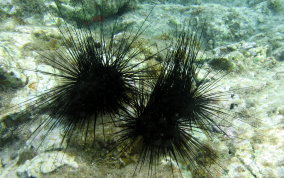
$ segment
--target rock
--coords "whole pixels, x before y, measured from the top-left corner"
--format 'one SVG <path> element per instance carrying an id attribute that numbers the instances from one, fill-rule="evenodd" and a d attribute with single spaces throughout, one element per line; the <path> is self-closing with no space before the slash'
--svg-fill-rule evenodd
<path id="1" fill-rule="evenodd" d="M 280 0 L 269 0 L 267 1 L 268 5 L 267 3 L 269 10 L 270 8 L 273 12 L 277 13 L 282 11 L 283 9 L 284 11 L 283 6 L 284 2 Z"/>
<path id="2" fill-rule="evenodd" d="M 284 47 L 281 47 L 273 51 L 272 55 L 276 58 L 276 60 L 280 61 L 284 61 Z"/>
<path id="3" fill-rule="evenodd" d="M 38 155 L 31 160 L 27 160 L 24 165 L 20 166 L 17 170 L 17 174 L 20 175 L 27 175 L 30 177 L 39 177 L 43 174 L 47 174 L 52 172 L 61 167 L 66 165 L 71 167 L 74 168 L 78 168 L 78 164 L 74 161 L 74 157 L 72 157 L 62 152 L 49 152 L 47 153 L 43 153 L 39 155 Z"/>
<path id="4" fill-rule="evenodd" d="M 1 124 L 3 128 L 8 129 L 12 129 L 13 127 L 13 129 L 17 128 L 17 127 L 25 122 L 27 122 L 27 120 L 31 115 L 31 113 L 29 112 L 17 112 L 4 116 L 1 120 Z"/>
<path id="5" fill-rule="evenodd" d="M 257 177 L 260 177 L 260 171 L 258 167 L 254 158 L 254 149 L 250 142 L 248 140 L 244 140 L 239 143 L 235 143 L 236 152 L 235 155 L 240 161 L 247 170 L 253 175 Z"/>
<path id="6" fill-rule="evenodd" d="M 24 86 L 27 80 L 27 77 L 21 73 L 18 72 L 14 70 L 15 71 L 9 71 L 4 68 L 0 66 L 0 91 L 4 91 L 8 89 L 16 89 L 20 88 Z"/>
<path id="7" fill-rule="evenodd" d="M 17 163 L 17 165 L 21 165 L 25 163 L 25 161 L 30 160 L 36 156 L 36 153 L 30 150 L 24 150 L 26 151 L 21 151 L 23 152 L 19 153 L 19 157 Z"/>
<path id="8" fill-rule="evenodd" d="M 214 4 L 208 4 L 204 5 L 198 6 L 193 6 L 185 13 L 190 16 L 196 20 L 191 20 L 193 24 L 197 22 L 197 24 L 201 25 L 205 22 L 206 29 L 204 33 L 206 40 L 213 40 L 213 46 L 209 46 L 212 48 L 226 44 L 233 41 L 238 41 L 243 40 L 249 37 L 254 33 L 257 28 L 257 24 L 263 21 L 263 15 L 245 7 L 228 7 L 220 5 Z M 198 14 L 196 14 L 196 11 L 201 8 L 202 8 Z"/>
<path id="9" fill-rule="evenodd" d="M 229 171 L 227 177 L 246 177 L 251 178 L 253 177 L 250 172 L 246 169 L 236 157 L 234 157 L 231 161 L 231 162 L 230 166 L 229 164 L 227 168 Z"/>
<path id="10" fill-rule="evenodd" d="M 209 62 L 209 64 L 213 69 L 218 70 L 232 71 L 234 67 L 234 64 L 227 58 L 213 58 L 215 59 L 211 59 Z"/>
<path id="11" fill-rule="evenodd" d="M 27 129 L 29 129 L 30 133 L 32 133 L 32 134 L 29 140 L 27 140 L 26 145 L 31 146 L 37 149 L 37 151 L 42 152 L 50 151 L 55 150 L 61 150 L 67 147 L 67 143 L 66 139 L 62 142 L 63 137 L 62 133 L 62 129 L 59 125 L 58 127 L 53 129 L 54 130 L 50 130 L 48 129 L 52 126 L 50 125 L 46 126 L 40 125 L 45 118 L 46 120 L 48 116 L 44 115 L 41 119 L 36 120 L 35 123 L 31 123 Z M 40 126 L 42 127 L 36 131 L 38 132 L 35 132 L 35 130 Z M 52 121 L 50 124 L 53 123 Z"/>
<path id="12" fill-rule="evenodd" d="M 108 18 L 122 15 L 128 11 L 129 11 L 134 8 L 135 8 L 137 3 L 136 0 L 119 0 L 121 1 L 113 0 L 104 1 L 102 0 L 87 0 L 83 2 L 84 10 L 83 12 L 82 7 L 82 3 L 69 0 L 65 0 L 63 3 L 61 2 L 57 4 L 59 8 L 60 14 L 57 15 L 63 15 L 63 18 L 69 20 L 74 21 L 79 25 L 88 25 L 97 22 L 103 21 Z M 55 6 L 53 11 L 57 11 Z"/>
<path id="13" fill-rule="evenodd" d="M 0 9 L 4 12 L 0 16 L 4 20 L 11 18 L 15 20 L 19 23 L 25 24 L 26 23 L 41 23 L 44 14 L 47 13 L 45 1 L 43 0 L 31 0 L 27 1 L 17 0 L 10 1 L 12 0 L 4 0 L 4 1 L 0 3 Z"/>
<path id="14" fill-rule="evenodd" d="M 264 177 L 276 177 L 280 176 L 279 171 L 281 172 L 281 168 L 283 168 L 283 164 L 282 163 L 284 159 L 284 152 L 283 148 L 284 140 L 283 134 L 284 136 L 283 126 L 279 125 L 280 126 L 273 126 L 270 128 L 262 129 L 258 131 L 261 133 L 258 137 L 260 137 L 260 142 L 258 142 L 254 144 L 255 150 L 255 156 L 256 164 L 259 168 Z"/>
<path id="15" fill-rule="evenodd" d="M 14 89 L 18 89 L 26 85 L 26 84 L 28 80 L 27 76 L 21 72 L 21 71 L 17 66 L 17 59 L 13 58 L 15 57 L 19 57 L 18 54 L 19 54 L 17 49 L 13 43 L 12 45 L 12 39 L 6 40 L 5 37 L 11 37 L 6 34 L 6 36 L 4 37 L 0 36 L 0 39 L 4 41 L 0 41 L 0 91 L 4 91 Z"/>

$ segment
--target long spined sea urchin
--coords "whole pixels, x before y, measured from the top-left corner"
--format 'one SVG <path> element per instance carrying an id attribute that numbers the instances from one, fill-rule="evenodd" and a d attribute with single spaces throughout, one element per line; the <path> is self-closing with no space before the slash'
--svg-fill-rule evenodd
<path id="1" fill-rule="evenodd" d="M 49 132 L 59 126 L 63 127 L 63 142 L 66 138 L 70 138 L 74 132 L 79 130 L 86 140 L 89 132 L 93 131 L 93 137 L 95 137 L 95 132 L 98 119 L 105 115 L 113 116 L 118 115 L 120 111 L 126 110 L 126 107 L 131 103 L 131 98 L 139 92 L 135 84 L 137 81 L 145 79 L 145 73 L 147 69 L 139 67 L 146 61 L 152 58 L 152 56 L 145 56 L 140 60 L 134 60 L 138 55 L 142 56 L 142 51 L 137 48 L 132 47 L 142 33 L 145 29 L 144 24 L 148 18 L 147 16 L 136 32 L 132 33 L 127 33 L 127 28 L 117 38 L 115 32 L 118 24 L 114 25 L 111 31 L 105 31 L 103 22 L 99 22 L 99 33 L 94 33 L 89 26 L 85 28 L 79 28 L 73 27 L 64 21 L 64 27 L 58 27 L 63 39 L 63 45 L 67 48 L 50 53 L 39 52 L 42 61 L 55 69 L 55 72 L 39 70 L 34 71 L 55 77 L 58 84 L 50 89 L 46 90 L 37 96 L 16 106 L 28 105 L 27 111 L 31 112 L 33 116 L 32 122 L 44 113 L 48 117 L 41 121 L 32 135 L 40 132 L 43 128 L 47 128 L 47 132 L 44 137 L 48 136 Z M 101 122 L 109 122 L 102 119 Z"/>
<path id="2" fill-rule="evenodd" d="M 121 131 L 118 132 L 119 137 L 117 143 L 125 149 L 138 146 L 139 150 L 137 168 L 147 162 L 149 165 L 149 173 L 152 173 L 152 168 L 157 166 L 161 160 L 170 157 L 177 162 L 182 161 L 188 163 L 192 171 L 196 172 L 209 172 L 207 166 L 199 159 L 200 155 L 204 156 L 210 162 L 215 162 L 216 155 L 207 145 L 202 143 L 195 135 L 194 132 L 199 132 L 212 133 L 212 127 L 219 129 L 217 130 L 223 132 L 216 120 L 222 119 L 227 114 L 215 103 L 223 98 L 224 92 L 214 92 L 217 80 L 210 81 L 206 81 L 208 74 L 204 76 L 200 79 L 198 75 L 201 68 L 197 61 L 198 53 L 200 50 L 201 36 L 194 32 L 190 33 L 188 29 L 184 29 L 180 34 L 173 48 L 169 50 L 162 65 L 162 69 L 156 81 L 151 86 L 142 84 L 140 95 L 132 104 L 132 106 L 125 114 L 120 125 Z"/>

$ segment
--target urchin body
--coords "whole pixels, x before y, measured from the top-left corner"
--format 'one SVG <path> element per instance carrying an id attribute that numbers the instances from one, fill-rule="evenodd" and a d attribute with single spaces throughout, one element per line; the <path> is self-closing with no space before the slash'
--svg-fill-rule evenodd
<path id="1" fill-rule="evenodd" d="M 101 115 L 109 113 L 116 114 L 123 106 L 123 104 L 129 102 L 130 98 L 131 92 L 134 92 L 130 84 L 126 83 L 125 79 L 120 69 L 115 66 L 112 66 L 100 63 L 92 58 L 85 62 L 84 66 L 79 66 L 83 68 L 71 78 L 66 78 L 63 85 L 58 86 L 64 89 L 62 91 L 59 95 L 58 94 L 51 104 L 54 105 L 54 108 L 61 109 L 63 114 L 65 117 L 77 119 L 96 115 Z M 78 60 L 84 60 L 83 58 Z"/>
<path id="2" fill-rule="evenodd" d="M 90 67 L 87 73 L 73 80 L 69 80 L 66 88 L 50 105 L 57 109 L 58 116 L 57 117 L 61 114 L 69 120 L 76 122 L 76 120 L 80 121 L 80 118 L 88 118 L 94 116 L 103 115 L 108 113 L 117 114 L 124 104 L 130 101 L 130 96 L 131 88 L 126 87 L 124 79 L 122 75 L 117 69 L 110 66 L 92 66 L 91 62 Z M 60 86 L 65 88 L 64 85 Z"/>

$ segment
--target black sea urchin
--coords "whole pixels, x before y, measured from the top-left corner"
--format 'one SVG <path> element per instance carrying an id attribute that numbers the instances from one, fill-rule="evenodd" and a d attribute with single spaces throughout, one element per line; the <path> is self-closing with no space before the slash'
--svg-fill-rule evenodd
<path id="1" fill-rule="evenodd" d="M 132 147 L 138 147 L 139 151 L 139 156 L 137 166 L 142 166 L 145 162 L 149 163 L 149 171 L 152 172 L 152 167 L 156 167 L 161 158 L 165 158 L 170 157 L 179 164 L 179 161 L 185 162 L 189 164 L 191 169 L 195 171 L 200 170 L 207 172 L 207 166 L 202 161 L 198 161 L 200 155 L 214 162 L 216 156 L 209 147 L 203 144 L 194 136 L 194 132 L 203 131 L 210 133 L 213 127 L 217 127 L 222 131 L 215 119 L 221 117 L 224 112 L 219 108 L 215 102 L 219 100 L 223 93 L 213 92 L 216 81 L 206 82 L 207 75 L 201 79 L 198 78 L 198 74 L 201 67 L 197 62 L 197 56 L 200 49 L 201 34 L 195 33 L 189 33 L 189 30 L 184 30 L 180 34 L 172 50 L 169 50 L 164 61 L 162 69 L 156 82 L 149 88 L 143 84 L 141 93 L 126 113 L 120 125 L 121 131 L 117 133 L 120 136 L 117 142 L 125 149 Z"/>
<path id="2" fill-rule="evenodd" d="M 118 39 L 115 37 L 116 25 L 114 25 L 111 31 L 106 32 L 102 22 L 100 24 L 99 33 L 92 32 L 90 28 L 79 28 L 72 27 L 64 21 L 65 28 L 59 27 L 63 40 L 63 45 L 68 49 L 59 50 L 52 53 L 39 53 L 43 62 L 56 69 L 56 72 L 37 70 L 37 72 L 55 77 L 58 85 L 45 91 L 41 94 L 21 104 L 28 105 L 35 119 L 42 114 L 46 114 L 48 117 L 42 121 L 34 132 L 40 132 L 45 126 L 48 130 L 45 136 L 47 136 L 50 131 L 59 126 L 63 126 L 64 139 L 70 138 L 75 131 L 79 130 L 86 140 L 90 130 L 93 130 L 94 136 L 98 119 L 105 115 L 113 116 L 118 115 L 120 111 L 126 110 L 126 106 L 130 104 L 132 96 L 137 95 L 138 90 L 135 84 L 138 80 L 144 80 L 147 69 L 141 69 L 140 64 L 150 59 L 153 56 L 145 57 L 138 62 L 133 59 L 143 52 L 137 49 L 132 47 L 133 45 L 145 29 L 144 24 L 147 18 L 135 33 L 131 33 L 123 32 Z M 102 119 L 102 123 L 107 122 Z"/>

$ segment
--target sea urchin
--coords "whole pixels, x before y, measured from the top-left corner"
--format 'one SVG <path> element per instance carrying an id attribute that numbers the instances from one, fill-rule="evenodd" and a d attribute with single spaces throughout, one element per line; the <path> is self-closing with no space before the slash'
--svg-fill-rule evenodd
<path id="1" fill-rule="evenodd" d="M 169 49 L 162 65 L 162 69 L 156 80 L 150 87 L 142 82 L 141 92 L 137 98 L 132 104 L 132 106 L 125 114 L 120 125 L 121 131 L 118 132 L 118 138 L 117 143 L 125 149 L 136 147 L 140 150 L 138 154 L 138 161 L 136 169 L 140 164 L 140 169 L 145 162 L 149 163 L 149 172 L 152 173 L 152 167 L 156 167 L 161 159 L 170 157 L 179 164 L 178 161 L 187 162 L 192 170 L 202 170 L 207 172 L 207 166 L 199 161 L 198 155 L 202 155 L 213 162 L 216 156 L 209 147 L 201 142 L 193 133 L 203 131 L 210 134 L 213 126 L 221 129 L 215 119 L 218 117 L 219 113 L 223 113 L 221 108 L 215 102 L 220 100 L 223 92 L 213 92 L 216 82 L 215 80 L 207 82 L 207 75 L 200 79 L 198 75 L 201 66 L 197 62 L 197 56 L 200 48 L 202 32 L 190 33 L 188 29 L 184 29 L 180 34 L 172 49 Z"/>
<path id="2" fill-rule="evenodd" d="M 42 121 L 33 133 L 39 133 L 42 128 L 47 128 L 47 132 L 45 136 L 56 127 L 63 126 L 64 139 L 70 138 L 75 131 L 79 130 L 82 135 L 87 139 L 89 131 L 93 131 L 95 138 L 95 132 L 98 119 L 105 115 L 111 116 L 112 122 L 114 119 L 113 115 L 118 115 L 120 111 L 125 111 L 127 106 L 131 103 L 132 96 L 137 95 L 138 90 L 135 84 L 138 81 L 145 79 L 145 72 L 148 70 L 139 66 L 153 57 L 151 56 L 145 57 L 139 61 L 133 59 L 142 53 L 139 49 L 132 47 L 144 30 L 144 25 L 146 18 L 139 29 L 134 33 L 123 32 L 118 39 L 115 34 L 117 24 L 114 25 L 111 31 L 106 32 L 102 21 L 99 27 L 99 33 L 95 33 L 91 31 L 90 27 L 78 29 L 69 25 L 64 21 L 64 27 L 59 27 L 63 40 L 63 46 L 68 48 L 50 53 L 44 53 L 40 52 L 39 54 L 43 62 L 54 68 L 56 72 L 36 70 L 36 72 L 55 77 L 58 85 L 50 89 L 46 90 L 41 94 L 19 105 L 29 105 L 28 111 L 32 113 L 35 120 L 39 115 L 46 114 L 47 118 Z M 102 119 L 101 123 L 107 122 Z"/>

